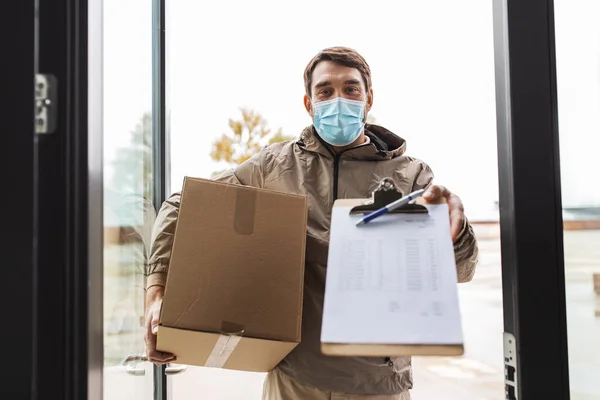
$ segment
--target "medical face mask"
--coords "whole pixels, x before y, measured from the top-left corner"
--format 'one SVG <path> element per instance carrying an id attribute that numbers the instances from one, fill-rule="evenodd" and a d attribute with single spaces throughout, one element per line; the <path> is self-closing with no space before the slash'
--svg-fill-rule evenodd
<path id="1" fill-rule="evenodd" d="M 314 126 L 320 137 L 325 141 L 331 145 L 339 147 L 347 146 L 357 140 L 364 128 L 364 122 L 365 102 L 361 101 L 350 100 L 339 97 L 334 99 L 320 102 L 314 103 Z"/>

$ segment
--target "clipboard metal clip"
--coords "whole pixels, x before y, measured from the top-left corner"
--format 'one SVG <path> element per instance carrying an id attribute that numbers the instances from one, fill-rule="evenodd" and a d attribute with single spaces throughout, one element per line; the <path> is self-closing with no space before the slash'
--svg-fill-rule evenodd
<path id="1" fill-rule="evenodd" d="M 350 214 L 363 214 L 375 211 L 403 197 L 403 193 L 398 188 L 393 179 L 385 177 L 381 180 L 376 188 L 372 193 L 371 199 L 366 203 L 355 207 L 351 209 Z M 402 207 L 392 211 L 389 213 L 412 214 L 427 214 L 428 210 L 425 206 L 414 203 L 410 203 Z"/>

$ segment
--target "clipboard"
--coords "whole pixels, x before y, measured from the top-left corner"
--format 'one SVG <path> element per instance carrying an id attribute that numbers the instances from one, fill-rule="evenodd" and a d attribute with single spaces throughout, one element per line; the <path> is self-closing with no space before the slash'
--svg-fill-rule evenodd
<path id="1" fill-rule="evenodd" d="M 351 205 L 355 205 L 350 212 L 350 214 L 367 214 L 382 208 L 403 197 L 404 195 L 397 187 L 392 178 L 383 178 L 377 187 L 372 193 L 371 201 L 365 202 L 362 200 L 338 200 L 336 203 Z M 422 204 L 426 204 L 422 198 L 418 198 L 415 202 L 407 204 L 390 212 L 392 214 L 428 214 L 428 209 Z"/>
<path id="2" fill-rule="evenodd" d="M 343 343 L 321 342 L 321 350 L 323 354 L 330 356 L 375 357 L 426 356 L 459 356 L 464 354 L 464 345 L 461 339 L 460 343 L 446 344 L 401 344 L 395 343 L 391 344 L 355 343 Z M 350 208 L 349 215 L 356 215 L 365 214 L 376 210 L 404 196 L 391 178 L 385 178 L 380 181 L 378 186 L 372 193 L 371 199 L 344 199 L 336 200 L 334 208 Z M 423 198 L 419 198 L 413 202 L 390 212 L 390 214 L 429 214 L 426 204 L 443 204 L 447 202 L 444 197 L 433 203 L 427 203 Z M 369 227 L 359 229 L 369 229 Z"/>

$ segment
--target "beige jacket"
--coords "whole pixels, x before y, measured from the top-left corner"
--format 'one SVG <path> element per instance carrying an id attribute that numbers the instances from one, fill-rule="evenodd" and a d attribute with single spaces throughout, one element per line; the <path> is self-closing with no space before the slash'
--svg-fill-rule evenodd
<path id="1" fill-rule="evenodd" d="M 381 127 L 368 124 L 365 132 L 371 141 L 336 155 L 318 136 L 312 126 L 303 131 L 299 140 L 270 145 L 257 155 L 233 170 L 220 175 L 216 180 L 308 196 L 308 218 L 302 342 L 277 368 L 302 383 L 324 390 L 357 394 L 391 394 L 403 392 L 412 387 L 411 359 L 407 357 L 394 359 L 372 358 L 326 357 L 320 351 L 320 335 L 323 305 L 331 211 L 335 198 L 368 198 L 382 178 L 391 177 L 402 192 L 407 193 L 430 185 L 433 178 L 432 170 L 423 162 L 405 155 L 406 141 Z M 155 226 L 148 273 L 148 286 L 165 284 L 177 218 L 180 199 L 179 194 L 174 194 L 165 203 L 159 212 Z M 467 222 L 455 246 L 459 282 L 471 281 L 477 260 L 477 244 L 471 227 Z"/>

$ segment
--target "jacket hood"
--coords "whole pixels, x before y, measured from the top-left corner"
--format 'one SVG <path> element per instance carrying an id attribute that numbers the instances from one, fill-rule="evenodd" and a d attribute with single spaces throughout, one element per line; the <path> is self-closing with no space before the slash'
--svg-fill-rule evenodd
<path id="1" fill-rule="evenodd" d="M 365 135 L 370 138 L 370 143 L 361 145 L 344 151 L 340 156 L 361 160 L 380 160 L 391 159 L 403 155 L 406 150 L 406 141 L 382 126 L 370 124 L 365 124 Z M 297 144 L 306 150 L 319 153 L 330 156 L 334 154 L 331 146 L 320 138 L 313 125 L 311 125 L 303 130 Z"/>

